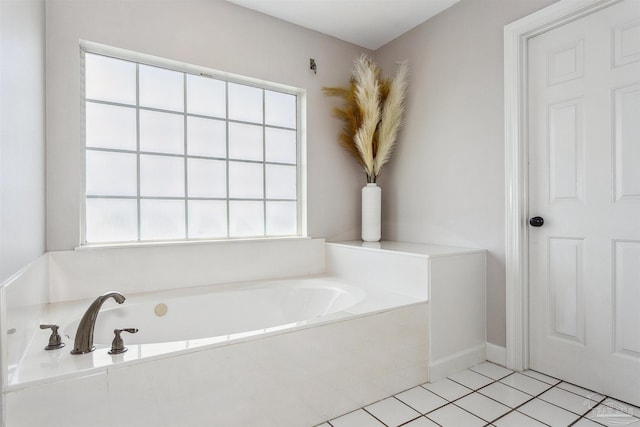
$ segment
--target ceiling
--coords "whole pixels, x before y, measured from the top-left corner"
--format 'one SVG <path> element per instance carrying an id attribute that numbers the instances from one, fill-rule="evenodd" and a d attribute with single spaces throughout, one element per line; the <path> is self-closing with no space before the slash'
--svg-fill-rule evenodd
<path id="1" fill-rule="evenodd" d="M 326 34 L 371 50 L 375 50 L 459 1 L 460 0 L 226 0 L 232 3 L 311 29 Z"/>

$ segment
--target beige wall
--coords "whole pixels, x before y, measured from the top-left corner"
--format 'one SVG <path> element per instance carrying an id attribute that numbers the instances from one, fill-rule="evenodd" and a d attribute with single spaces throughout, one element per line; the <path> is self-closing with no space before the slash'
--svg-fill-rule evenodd
<path id="1" fill-rule="evenodd" d="M 45 149 L 44 78 L 45 74 L 44 51 L 45 47 L 44 30 L 44 0 L 0 0 L 0 217 L 0 283 L 42 254 L 45 248 Z"/>
<path id="2" fill-rule="evenodd" d="M 364 49 L 219 0 L 146 1 L 134 0 L 47 0 L 47 245 L 49 250 L 69 249 L 79 244 L 82 141 L 80 137 L 80 98 L 78 41 L 82 39 L 304 88 L 308 96 L 308 234 L 335 240 L 359 238 L 359 190 L 365 181 L 359 169 L 335 142 L 341 124 L 328 113 L 335 101 L 321 95 L 321 86 L 346 84 L 353 59 Z M 378 180 L 383 189 L 383 239 L 479 247 L 489 249 L 487 301 L 489 343 L 505 345 L 503 69 L 503 26 L 546 6 L 556 0 L 464 0 L 376 51 L 375 58 L 388 74 L 395 61 L 409 59 L 411 76 L 407 118 L 397 151 Z M 317 76 L 307 69 L 311 56 L 319 63 Z"/>
<path id="3" fill-rule="evenodd" d="M 487 341 L 501 346 L 505 346 L 505 201 L 503 115 L 503 26 L 550 4 L 556 0 L 463 0 L 452 7 L 379 49 L 375 54 L 377 62 L 388 73 L 393 70 L 395 61 L 409 60 L 411 74 L 406 121 L 396 153 L 379 179 L 383 191 L 383 239 L 488 248 L 487 321 Z"/>
<path id="4" fill-rule="evenodd" d="M 131 0 L 48 0 L 46 17 L 47 53 L 47 230 L 47 250 L 65 250 L 78 246 L 80 237 L 79 226 L 80 222 L 83 142 L 80 136 L 80 84 L 79 43 L 81 39 L 215 69 L 303 88 L 307 90 L 308 212 L 308 231 L 311 236 L 339 240 L 358 238 L 359 232 L 359 192 L 364 180 L 355 163 L 343 153 L 336 141 L 341 124 L 329 114 L 334 101 L 320 93 L 323 86 L 346 85 L 353 58 L 363 52 L 362 48 L 220 0 L 161 0 L 153 1 Z M 309 70 L 309 58 L 314 58 L 319 66 L 317 76 Z"/>

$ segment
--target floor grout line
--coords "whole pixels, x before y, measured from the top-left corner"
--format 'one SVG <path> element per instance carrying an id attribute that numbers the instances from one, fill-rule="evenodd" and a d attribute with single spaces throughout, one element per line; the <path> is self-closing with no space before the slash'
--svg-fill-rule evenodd
<path id="1" fill-rule="evenodd" d="M 362 408 L 360 408 L 370 415 L 375 419 L 385 426 L 388 427 L 389 427 L 388 425 L 378 418 L 364 407 Z M 384 399 L 382 399 L 379 401 L 377 402 L 383 401 L 381 400 L 386 400 L 388 397 Z M 368 405 L 366 406 L 370 406 L 372 405 Z"/>
<path id="2" fill-rule="evenodd" d="M 486 423 L 485 426 L 489 426 L 514 412 L 547 426 L 548 424 L 518 410 L 536 399 L 540 401 L 579 417 L 567 426 L 572 426 L 584 419 L 593 422 L 598 425 L 604 425 L 586 416 L 598 407 L 604 407 L 620 411 L 621 409 L 614 406 L 613 402 L 619 402 L 632 408 L 638 407 L 610 397 L 604 394 L 534 370 L 519 372 L 514 371 L 497 379 L 471 369 L 474 367 L 466 369 L 492 381 L 474 390 L 466 385 L 449 377 L 444 378 L 440 381 L 448 380 L 470 391 L 452 400 L 451 400 L 425 387 L 429 383 L 421 384 L 414 386 L 332 419 L 333 420 L 348 415 L 361 409 L 376 420 L 386 427 L 395 427 L 395 424 L 390 426 L 377 417 L 366 408 L 387 399 L 391 398 L 405 406 L 419 415 L 400 424 L 397 427 L 405 426 L 424 417 L 439 426 L 441 425 L 427 416 L 450 405 L 471 415 Z M 507 412 L 494 419 L 489 421 L 479 415 L 455 403 L 475 393 L 478 394 L 508 408 Z M 396 396 L 419 386 L 426 391 L 444 400 L 446 403 L 423 413 Z M 481 390 L 497 383 L 510 388 L 528 396 L 527 400 L 514 407 L 492 397 L 482 394 Z M 575 412 L 556 403 L 541 398 L 542 395 L 554 389 L 557 389 L 584 399 L 585 404 L 591 404 L 595 406 L 588 405 L 584 412 Z M 544 390 L 534 395 L 502 382 L 502 381 L 517 373 L 547 386 Z M 597 400 L 571 390 L 560 387 L 561 384 L 567 384 L 602 397 Z M 529 371 L 535 372 L 557 382 L 553 384 L 525 373 Z M 331 427 L 335 427 L 329 419 L 326 424 Z M 608 404 L 604 403 L 608 399 L 615 401 Z M 629 412 L 629 416 L 637 418 L 634 413 Z"/>

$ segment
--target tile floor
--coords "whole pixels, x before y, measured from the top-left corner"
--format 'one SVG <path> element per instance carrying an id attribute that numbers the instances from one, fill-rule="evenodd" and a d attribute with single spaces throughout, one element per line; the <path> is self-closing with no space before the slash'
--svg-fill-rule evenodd
<path id="1" fill-rule="evenodd" d="M 326 422 L 316 427 L 428 427 L 432 426 L 453 427 L 493 426 L 497 427 L 574 426 L 578 427 L 623 426 L 640 427 L 640 408 L 623 403 L 597 393 L 534 371 L 518 373 L 488 362 L 484 362 L 469 369 L 454 374 L 439 382 L 423 384 Z"/>

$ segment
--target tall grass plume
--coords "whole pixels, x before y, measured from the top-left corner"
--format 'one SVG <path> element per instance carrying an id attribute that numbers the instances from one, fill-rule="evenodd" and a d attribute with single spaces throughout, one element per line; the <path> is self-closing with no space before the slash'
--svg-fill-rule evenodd
<path id="1" fill-rule="evenodd" d="M 343 127 L 338 141 L 358 162 L 364 170 L 368 183 L 375 183 L 383 165 L 389 160 L 397 142 L 399 129 L 403 123 L 403 117 L 406 105 L 408 66 L 406 62 L 400 63 L 393 79 L 385 79 L 381 77 L 381 71 L 368 55 L 363 54 L 354 61 L 354 68 L 347 88 L 333 87 L 322 88 L 326 95 L 342 98 L 344 104 L 333 109 L 334 116 L 343 121 Z"/>

